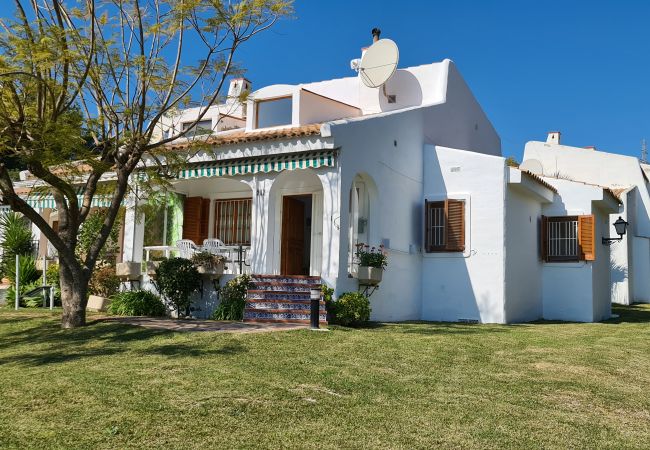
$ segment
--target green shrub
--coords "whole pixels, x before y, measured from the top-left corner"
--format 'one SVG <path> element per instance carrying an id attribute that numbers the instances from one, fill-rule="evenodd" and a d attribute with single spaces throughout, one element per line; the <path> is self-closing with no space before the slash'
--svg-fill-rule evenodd
<path id="1" fill-rule="evenodd" d="M 190 260 L 181 258 L 171 258 L 162 261 L 156 271 L 156 279 L 155 284 L 159 293 L 174 306 L 179 315 L 183 313 L 188 317 L 191 303 L 191 295 L 199 290 L 201 286 L 202 280 L 200 275 Z"/>
<path id="2" fill-rule="evenodd" d="M 369 321 L 371 309 L 369 299 L 359 292 L 348 292 L 340 296 L 337 301 L 332 303 L 335 323 L 345 326 L 359 326 L 364 324 Z"/>
<path id="3" fill-rule="evenodd" d="M 97 210 L 90 213 L 80 228 L 78 235 L 78 243 L 76 249 L 76 254 L 79 259 L 83 260 L 91 246 L 97 240 L 108 210 Z M 119 249 L 119 232 L 120 220 L 118 216 L 115 222 L 107 240 L 99 255 L 99 260 L 104 261 L 114 266 L 116 259 L 117 253 Z"/>
<path id="4" fill-rule="evenodd" d="M 98 296 L 107 298 L 112 296 L 119 291 L 120 281 L 119 277 L 117 277 L 114 266 L 109 265 L 105 265 L 96 267 L 91 276 L 88 287 L 89 293 Z"/>
<path id="5" fill-rule="evenodd" d="M 134 291 L 121 292 L 113 296 L 108 311 L 110 314 L 126 316 L 148 316 L 159 317 L 165 315 L 165 307 L 160 297 L 149 291 L 140 290 Z"/>
<path id="6" fill-rule="evenodd" d="M 0 233 L 3 237 L 1 246 L 2 248 L 2 261 L 0 261 L 0 278 L 3 276 L 8 276 L 8 271 L 12 269 L 15 273 L 15 255 L 31 255 L 34 249 L 33 246 L 31 230 L 27 222 L 22 215 L 14 212 L 9 212 L 4 214 L 0 214 Z"/>
<path id="7" fill-rule="evenodd" d="M 61 305 L 60 285 L 59 276 L 59 264 L 51 262 L 47 264 L 46 279 L 46 283 L 54 288 L 54 301 L 55 305 Z"/>
<path id="8" fill-rule="evenodd" d="M 42 278 L 42 272 L 36 269 L 34 257 L 30 256 L 21 256 L 19 265 L 20 273 L 20 294 L 21 296 L 34 289 L 42 285 L 41 276 Z M 8 266 L 5 275 L 10 281 L 10 286 L 7 292 L 7 305 L 13 307 L 15 296 L 15 282 L 16 278 L 15 263 Z M 20 306 L 34 307 L 42 305 L 43 296 L 41 290 L 29 297 L 23 297 L 20 301 Z"/>
<path id="9" fill-rule="evenodd" d="M 217 308 L 211 316 L 212 320 L 243 320 L 243 317 L 247 292 L 251 282 L 250 276 L 246 275 L 242 275 L 227 282 L 219 291 L 220 302 Z"/>

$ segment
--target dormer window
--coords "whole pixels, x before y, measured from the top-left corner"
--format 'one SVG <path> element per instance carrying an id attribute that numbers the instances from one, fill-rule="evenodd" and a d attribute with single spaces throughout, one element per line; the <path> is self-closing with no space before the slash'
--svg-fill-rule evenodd
<path id="1" fill-rule="evenodd" d="M 197 135 L 212 134 L 212 119 L 204 120 L 198 122 L 192 129 L 187 135 Z M 182 124 L 183 131 L 187 131 L 194 123 L 193 121 L 191 122 L 186 122 Z"/>
<path id="2" fill-rule="evenodd" d="M 291 95 L 286 97 L 283 97 L 265 100 L 260 100 L 255 102 L 255 108 L 256 124 L 255 128 L 265 128 L 292 124 L 292 99 Z"/>

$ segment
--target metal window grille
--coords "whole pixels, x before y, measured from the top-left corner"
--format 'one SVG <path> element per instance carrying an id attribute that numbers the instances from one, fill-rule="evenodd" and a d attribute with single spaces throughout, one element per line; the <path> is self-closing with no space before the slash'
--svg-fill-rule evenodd
<path id="1" fill-rule="evenodd" d="M 547 236 L 548 254 L 549 260 L 577 260 L 579 255 L 578 228 L 578 219 L 573 217 L 561 218 L 549 218 L 547 228 Z"/>
<path id="2" fill-rule="evenodd" d="M 429 235 L 427 241 L 433 247 L 443 247 L 445 244 L 445 235 L 446 229 L 444 205 L 439 207 L 429 207 L 427 213 L 429 214 L 428 221 L 429 226 L 427 231 Z"/>
<path id="3" fill-rule="evenodd" d="M 235 199 L 233 200 L 217 200 L 215 203 L 215 238 L 220 239 L 225 245 L 250 245 L 251 231 L 252 199 Z"/>

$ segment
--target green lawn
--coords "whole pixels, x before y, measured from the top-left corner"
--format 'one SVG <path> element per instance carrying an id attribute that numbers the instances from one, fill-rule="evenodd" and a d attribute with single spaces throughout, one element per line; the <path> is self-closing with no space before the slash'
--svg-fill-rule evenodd
<path id="1" fill-rule="evenodd" d="M 621 319 L 599 324 L 540 324 L 505 326 L 442 324 L 398 324 L 355 330 L 337 328 L 330 332 L 295 331 L 257 334 L 172 333 L 98 322 L 78 331 L 59 330 L 57 316 L 47 312 L 0 312 L 0 448 L 211 448 L 215 447 L 386 448 L 638 448 L 650 446 L 650 306 L 615 308 Z"/>

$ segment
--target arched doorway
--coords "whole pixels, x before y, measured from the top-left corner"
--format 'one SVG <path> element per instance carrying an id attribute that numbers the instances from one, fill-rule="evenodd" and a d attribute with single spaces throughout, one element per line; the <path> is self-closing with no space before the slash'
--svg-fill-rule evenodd
<path id="1" fill-rule="evenodd" d="M 283 275 L 312 275 L 317 276 L 321 275 L 322 259 L 323 193 L 322 183 L 316 174 L 310 169 L 283 172 L 275 179 L 271 189 L 270 202 L 274 210 L 273 217 L 275 217 L 273 234 L 274 250 L 273 272 Z"/>

